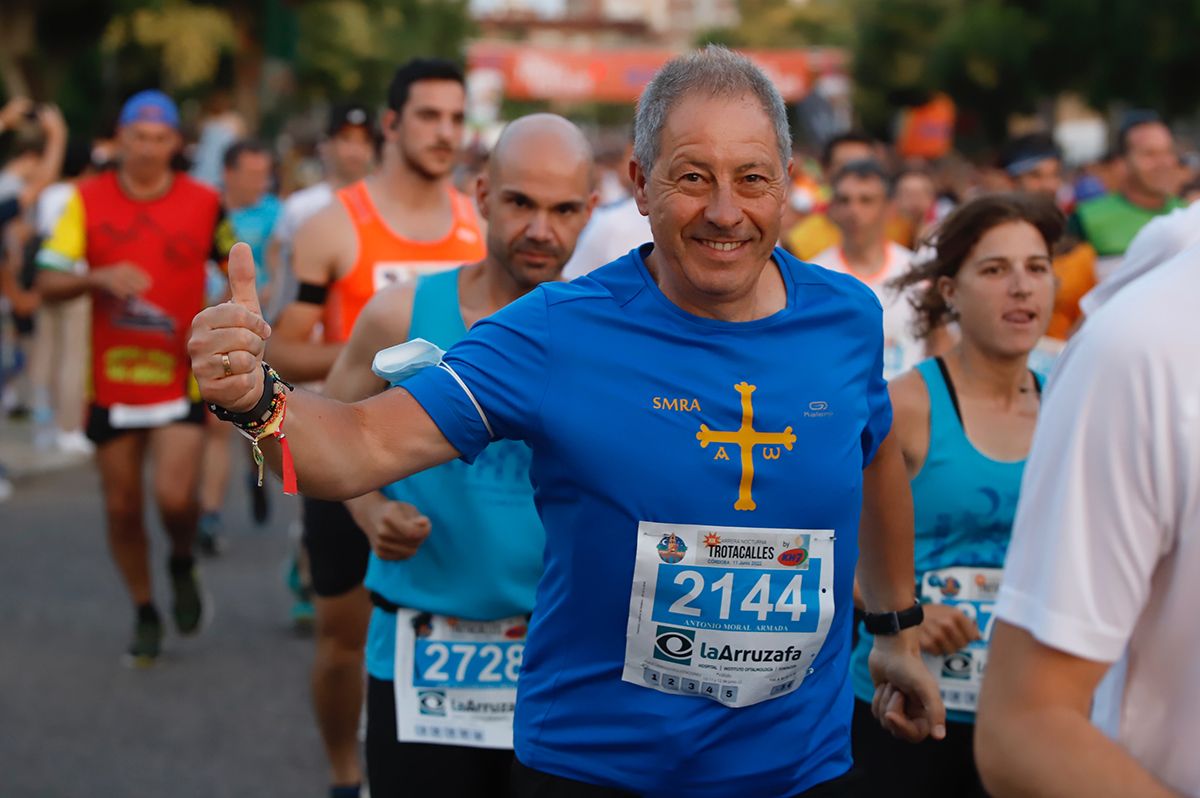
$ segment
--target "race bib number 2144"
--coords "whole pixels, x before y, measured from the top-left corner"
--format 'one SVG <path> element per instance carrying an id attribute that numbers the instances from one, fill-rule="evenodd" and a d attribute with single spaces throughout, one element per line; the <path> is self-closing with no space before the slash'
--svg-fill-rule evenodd
<path id="1" fill-rule="evenodd" d="M 827 636 L 833 615 L 833 530 L 764 529 L 640 523 L 638 549 L 630 603 L 623 680 L 655 690 L 710 699 L 734 707 L 747 706 L 794 691 L 802 683 Z"/>

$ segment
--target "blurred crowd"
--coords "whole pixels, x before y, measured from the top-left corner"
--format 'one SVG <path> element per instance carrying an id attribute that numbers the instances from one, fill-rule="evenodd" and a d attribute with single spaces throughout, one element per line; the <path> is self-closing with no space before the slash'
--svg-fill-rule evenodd
<path id="1" fill-rule="evenodd" d="M 1053 318 L 1042 353 L 1054 355 L 1080 320 L 1080 299 L 1116 271 L 1130 242 L 1143 225 L 1200 197 L 1200 160 L 1154 112 L 1130 112 L 1112 133 L 1109 153 L 1090 163 L 1068 165 L 1052 135 L 1036 132 L 1011 139 L 991 157 L 971 160 L 955 152 L 933 161 L 901 158 L 894 146 L 852 129 L 795 152 L 795 172 L 779 244 L 799 258 L 848 270 L 875 286 L 895 278 L 934 233 L 940 220 L 961 203 L 987 193 L 1014 190 L 1051 196 L 1071 221 L 1054 263 L 1059 289 Z M 85 395 L 88 310 L 85 297 L 58 304 L 42 304 L 35 285 L 35 258 L 40 242 L 50 235 L 75 182 L 114 167 L 118 148 L 112 136 L 89 140 L 68 131 L 60 113 L 52 106 L 17 97 L 0 109 L 0 202 L 4 203 L 0 367 L 0 407 L 10 419 L 30 418 L 37 450 L 87 455 L 93 448 L 82 432 Z M 300 207 L 329 196 L 303 193 L 338 172 L 343 185 L 370 170 L 379 145 L 372 108 L 353 102 L 315 109 L 270 143 L 250 136 L 250 125 L 218 94 L 193 124 L 182 128 L 186 143 L 173 165 L 220 192 L 235 238 L 250 243 L 260 267 L 265 306 L 279 309 L 296 289 L 288 269 L 288 246 L 297 221 L 288 219 L 285 200 L 297 195 Z M 601 131 L 596 140 L 601 204 L 565 273 L 570 279 L 650 238 L 648 224 L 630 197 L 629 148 L 613 147 L 614 131 Z M 455 185 L 468 196 L 488 156 L 486 142 L 495 136 L 472 134 L 453 176 Z M 12 490 L 0 481 L 0 497 Z"/>

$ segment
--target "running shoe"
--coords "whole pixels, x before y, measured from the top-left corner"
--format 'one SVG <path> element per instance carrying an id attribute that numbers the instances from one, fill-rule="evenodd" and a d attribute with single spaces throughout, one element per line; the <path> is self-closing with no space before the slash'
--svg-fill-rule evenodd
<path id="1" fill-rule="evenodd" d="M 172 559 L 169 566 L 173 597 L 172 612 L 177 629 L 181 635 L 193 635 L 199 631 L 204 617 L 204 602 L 200 589 L 197 570 L 191 558 L 177 560 Z"/>
<path id="2" fill-rule="evenodd" d="M 299 558 L 295 550 L 289 558 L 285 581 L 288 588 L 293 595 L 294 600 L 291 610 L 291 618 L 293 626 L 298 632 L 306 632 L 312 629 L 315 622 L 315 609 L 312 603 L 312 590 L 306 583 L 301 572 Z"/>
<path id="3" fill-rule="evenodd" d="M 134 635 L 125 655 L 125 663 L 133 668 L 148 668 L 154 666 L 160 654 L 162 638 L 164 633 L 161 621 L 156 611 L 152 606 L 146 608 L 140 608 L 135 623 Z"/>
<path id="4" fill-rule="evenodd" d="M 86 436 L 83 432 L 76 430 L 71 432 L 60 431 L 56 432 L 55 448 L 64 453 L 81 456 L 92 456 L 95 452 L 95 446 Z"/>
<path id="5" fill-rule="evenodd" d="M 224 540 L 220 534 L 221 520 L 219 513 L 206 513 L 201 516 L 198 525 L 196 543 L 197 548 L 201 554 L 210 557 L 218 556 L 224 549 Z"/>

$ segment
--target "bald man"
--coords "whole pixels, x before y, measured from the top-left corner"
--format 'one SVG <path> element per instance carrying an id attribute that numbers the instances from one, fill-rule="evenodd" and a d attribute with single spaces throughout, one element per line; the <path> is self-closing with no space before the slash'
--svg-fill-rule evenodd
<path id="1" fill-rule="evenodd" d="M 407 795 L 507 795 L 512 756 L 512 710 L 526 624 L 541 571 L 544 534 L 534 506 L 529 476 L 530 451 L 522 442 L 498 442 L 469 466 L 457 460 L 346 503 L 373 550 L 365 582 L 374 606 L 367 638 L 368 706 L 367 760 L 369 784 L 373 798 Z M 432 348 L 413 342 L 382 353 L 381 349 L 418 338 L 445 350 L 467 334 L 468 328 L 546 281 L 558 280 L 596 203 L 591 148 L 577 127 L 559 116 L 540 114 L 520 118 L 504 129 L 477 189 L 478 207 L 488 223 L 485 259 L 380 292 L 363 309 L 326 382 L 326 394 L 343 401 L 358 401 L 398 383 L 405 366 L 437 359 Z"/>

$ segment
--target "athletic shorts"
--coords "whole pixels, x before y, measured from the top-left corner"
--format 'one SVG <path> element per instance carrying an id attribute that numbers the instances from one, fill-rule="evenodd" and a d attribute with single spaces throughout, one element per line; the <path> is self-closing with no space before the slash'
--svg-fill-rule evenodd
<path id="1" fill-rule="evenodd" d="M 410 798 L 414 796 L 477 796 L 489 798 L 508 798 L 511 774 L 514 758 L 511 750 L 401 742 L 397 740 L 393 682 L 369 677 L 367 689 L 367 733 L 365 746 L 368 776 L 372 798 Z"/>
<path id="2" fill-rule="evenodd" d="M 882 795 L 888 798 L 927 798 L 931 796 L 954 796 L 958 798 L 986 798 L 987 794 L 980 779 L 974 759 L 973 746 L 974 723 L 947 721 L 947 737 L 939 741 L 930 739 L 914 744 L 893 737 L 873 716 L 869 704 L 856 698 L 852 729 L 853 755 L 859 776 L 863 795 Z"/>
<path id="3" fill-rule="evenodd" d="M 304 521 L 303 543 L 308 555 L 312 589 L 317 596 L 325 598 L 337 597 L 362 584 L 365 578 L 371 550 L 368 538 L 357 525 L 342 502 L 332 502 L 303 497 Z"/>
<path id="4" fill-rule="evenodd" d="M 527 767 L 514 757 L 513 762 L 510 793 L 511 798 L 640 798 L 637 794 L 619 789 L 589 784 L 550 774 Z M 816 785 L 793 798 L 858 798 L 869 794 L 859 792 L 856 775 L 850 772 L 841 777 Z M 749 791 L 746 796 L 754 796 Z"/>
<path id="5" fill-rule="evenodd" d="M 109 442 L 127 433 L 146 430 L 155 427 L 143 427 L 117 428 L 112 426 L 108 408 L 92 404 L 89 409 L 88 418 L 86 426 L 86 436 L 95 444 L 99 446 Z M 194 402 L 189 407 L 187 415 L 170 423 L 203 425 L 205 421 L 206 410 L 202 402 Z"/>

